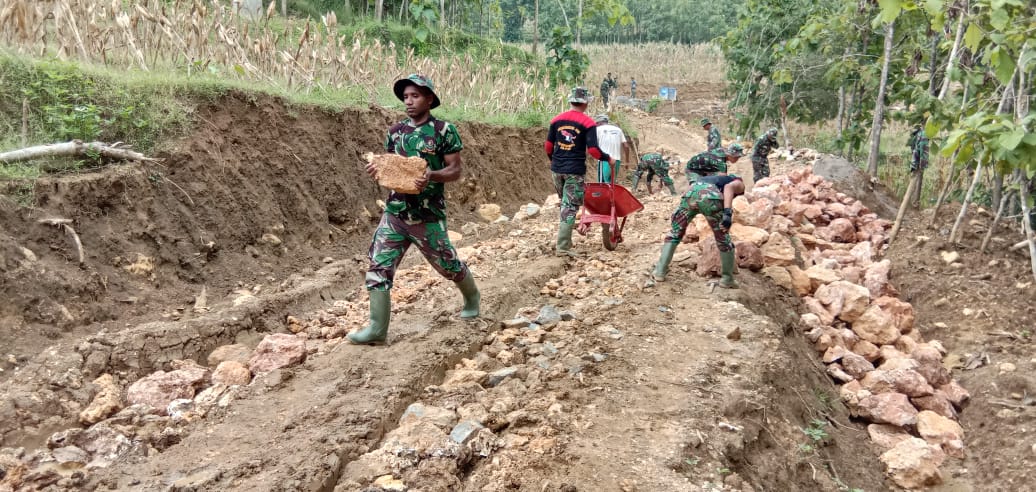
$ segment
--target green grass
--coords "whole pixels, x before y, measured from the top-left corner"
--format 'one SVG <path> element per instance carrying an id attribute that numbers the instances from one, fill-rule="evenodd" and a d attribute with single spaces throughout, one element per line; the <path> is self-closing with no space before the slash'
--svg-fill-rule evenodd
<path id="1" fill-rule="evenodd" d="M 231 91 L 275 96 L 282 99 L 289 107 L 318 108 L 335 114 L 345 108 L 364 108 L 371 104 L 402 111 L 403 105 L 394 96 L 390 87 L 377 88 L 371 97 L 363 87 L 353 86 L 336 89 L 293 90 L 271 83 L 260 83 L 222 76 L 218 70 L 196 72 L 192 75 L 177 71 L 154 71 L 122 70 L 50 59 L 35 59 L 0 51 L 0 151 L 77 139 L 87 141 L 123 142 L 146 154 L 159 150 L 163 144 L 188 133 L 195 123 L 192 114 L 198 105 L 218 100 Z M 545 125 L 552 115 L 534 109 L 517 113 L 494 113 L 468 108 L 463 101 L 446 101 L 436 112 L 437 117 L 458 122 L 476 121 L 505 126 L 533 127 Z M 77 171 L 94 165 L 88 160 L 63 159 L 45 162 L 0 165 L 0 179 L 11 180 L 33 179 L 46 172 Z M 27 103 L 27 133 L 23 135 L 23 103 Z"/>

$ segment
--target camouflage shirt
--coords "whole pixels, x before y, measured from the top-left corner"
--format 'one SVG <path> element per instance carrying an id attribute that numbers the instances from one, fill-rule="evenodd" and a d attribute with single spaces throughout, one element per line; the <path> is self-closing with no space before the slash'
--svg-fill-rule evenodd
<path id="1" fill-rule="evenodd" d="M 775 137 L 771 139 L 766 133 L 756 141 L 753 149 L 752 158 L 755 159 L 766 159 L 769 153 L 779 146 Z"/>
<path id="2" fill-rule="evenodd" d="M 689 159 L 686 165 L 685 172 L 693 172 L 699 174 L 709 174 L 719 172 L 727 172 L 727 158 L 724 148 L 717 148 L 696 155 Z"/>
<path id="3" fill-rule="evenodd" d="M 708 150 L 713 150 L 722 146 L 721 136 L 718 128 L 714 125 L 712 125 L 708 133 L 707 142 L 707 146 Z"/>
<path id="4" fill-rule="evenodd" d="M 916 137 L 911 137 L 912 141 L 912 157 L 911 170 L 915 171 L 919 169 L 927 169 L 929 158 L 929 140 L 927 136 L 924 132 L 919 132 Z"/>
<path id="5" fill-rule="evenodd" d="M 430 170 L 442 170 L 446 165 L 444 156 L 461 151 L 463 147 L 459 133 L 453 124 L 430 117 L 428 121 L 417 127 L 408 119 L 394 125 L 389 130 L 384 144 L 386 151 L 403 156 L 421 156 L 427 163 Z M 429 181 L 426 186 L 418 195 L 390 192 L 385 211 L 407 221 L 434 222 L 445 218 L 444 183 Z"/>

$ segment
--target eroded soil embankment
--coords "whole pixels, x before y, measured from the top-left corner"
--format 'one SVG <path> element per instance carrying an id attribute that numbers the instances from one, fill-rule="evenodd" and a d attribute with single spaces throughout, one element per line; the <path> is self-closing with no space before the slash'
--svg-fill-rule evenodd
<path id="1" fill-rule="evenodd" d="M 347 110 L 337 113 L 288 106 L 274 98 L 232 94 L 196 109 L 197 131 L 159 155 L 161 164 L 111 166 L 98 172 L 41 179 L 35 186 L 35 207 L 23 209 L 7 198 L 0 199 L 0 299 L 1 380 L 7 382 L 8 397 L 0 403 L 0 444 L 9 444 L 10 432 L 19 429 L 19 436 L 42 434 L 76 414 L 90 399 L 81 379 L 68 380 L 69 368 L 82 372 L 83 379 L 111 371 L 128 380 L 166 366 L 173 358 L 199 359 L 220 344 L 232 341 L 243 331 L 266 331 L 271 323 L 280 324 L 284 305 L 299 306 L 328 298 L 327 292 L 361 285 L 367 242 L 381 211 L 376 203 L 386 195 L 362 170 L 361 153 L 379 150 L 386 128 L 401 116 L 379 109 Z M 451 225 L 457 229 L 483 203 L 494 202 L 508 209 L 543 197 L 552 190 L 545 166 L 529 165 L 540 161 L 541 129 L 500 128 L 479 124 L 459 124 L 464 144 L 465 171 L 463 181 L 447 186 Z M 74 245 L 64 231 L 38 221 L 47 218 L 69 218 L 82 243 L 85 260 L 80 266 Z M 331 258 L 334 262 L 314 283 L 307 280 Z M 193 310 L 204 288 L 206 309 Z"/>
<path id="2" fill-rule="evenodd" d="M 177 308 L 189 310 L 204 285 L 211 304 L 240 288 L 269 291 L 293 274 L 306 275 L 323 265 L 322 259 L 362 257 L 385 193 L 362 172 L 361 154 L 379 149 L 387 127 L 400 116 L 380 109 L 344 110 L 339 113 L 285 106 L 282 101 L 269 97 L 232 94 L 196 109 L 196 132 L 160 155 L 162 164 L 114 166 L 99 172 L 42 179 L 34 186 L 35 208 L 20 208 L 9 198 L 0 199 L 0 314 L 0 342 L 4 357 L 0 379 L 5 379 L 12 368 L 56 341 L 104 329 L 109 332 L 148 320 L 187 318 Z M 463 181 L 448 186 L 449 210 L 455 229 L 482 203 L 493 202 L 506 206 L 538 200 L 551 190 L 543 166 L 530 165 L 542 160 L 539 150 L 543 131 L 460 124 L 466 167 Z M 74 245 L 61 229 L 37 221 L 54 217 L 70 219 L 82 242 L 85 261 L 79 266 Z M 362 274 L 347 277 L 359 283 Z"/>

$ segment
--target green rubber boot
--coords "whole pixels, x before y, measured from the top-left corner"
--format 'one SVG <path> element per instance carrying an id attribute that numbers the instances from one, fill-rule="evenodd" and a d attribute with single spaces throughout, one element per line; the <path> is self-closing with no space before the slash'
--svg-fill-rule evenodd
<path id="1" fill-rule="evenodd" d="M 638 176 L 634 176 L 632 180 L 631 191 L 636 192 L 639 183 L 640 177 Z"/>
<path id="2" fill-rule="evenodd" d="M 571 250 L 572 244 L 572 234 L 575 223 L 560 222 L 556 245 L 556 256 L 575 256 Z"/>
<path id="3" fill-rule="evenodd" d="M 720 287 L 731 289 L 739 289 L 739 285 L 734 279 L 733 274 L 736 261 L 735 252 L 733 250 L 725 252 L 720 252 L 722 277 L 719 283 Z"/>
<path id="4" fill-rule="evenodd" d="M 469 319 L 478 317 L 480 313 L 480 293 L 476 285 L 473 274 L 469 271 L 464 279 L 455 283 L 463 295 L 464 304 L 460 314 L 461 319 Z"/>
<path id="5" fill-rule="evenodd" d="M 659 260 L 656 264 L 652 274 L 652 278 L 657 281 L 664 281 L 669 271 L 669 267 L 678 245 L 678 243 L 668 242 L 664 242 L 662 248 Z"/>
<path id="6" fill-rule="evenodd" d="M 349 342 L 355 344 L 382 345 L 386 343 L 388 327 L 390 316 L 391 297 L 388 290 L 383 291 L 373 290 L 369 291 L 370 303 L 370 320 L 369 324 L 360 330 L 346 336 Z"/>

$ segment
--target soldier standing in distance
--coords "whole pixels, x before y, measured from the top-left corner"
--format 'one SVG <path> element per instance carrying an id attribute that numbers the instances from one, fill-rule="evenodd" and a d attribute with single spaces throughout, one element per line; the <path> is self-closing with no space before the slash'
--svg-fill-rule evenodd
<path id="1" fill-rule="evenodd" d="M 631 91 L 631 99 L 635 99 L 636 95 L 637 83 L 634 77 L 631 77 L 631 81 L 630 85 Z"/>
<path id="2" fill-rule="evenodd" d="M 777 128 L 770 128 L 767 132 L 758 139 L 755 143 L 751 157 L 751 161 L 753 166 L 753 183 L 770 176 L 770 171 L 768 161 L 768 154 L 778 146 L 777 139 Z"/>
<path id="3" fill-rule="evenodd" d="M 370 321 L 368 325 L 346 337 L 353 344 L 382 344 L 386 342 L 391 308 L 390 290 L 398 266 L 410 245 L 416 245 L 429 263 L 440 275 L 454 282 L 462 293 L 464 302 L 460 318 L 476 318 L 480 312 L 480 295 L 471 272 L 459 258 L 447 235 L 444 183 L 459 180 L 462 170 L 460 151 L 464 148 L 455 125 L 432 117 L 429 111 L 441 105 L 431 79 L 422 75 L 412 74 L 395 82 L 393 92 L 406 105 L 407 119 L 389 128 L 384 145 L 386 151 L 403 156 L 420 156 L 429 164 L 425 175 L 414 182 L 420 191 L 417 195 L 391 191 L 369 250 L 369 267 L 365 281 L 370 299 Z M 377 169 L 370 163 L 365 169 L 371 177 L 377 179 Z"/>
<path id="4" fill-rule="evenodd" d="M 616 164 L 615 157 L 608 155 L 598 145 L 595 121 L 586 114 L 589 95 L 585 87 L 574 87 L 568 99 L 571 109 L 556 116 L 551 122 L 544 146 L 544 150 L 549 158 L 555 188 L 561 201 L 560 221 L 555 253 L 559 256 L 577 256 L 571 250 L 572 242 L 571 238 L 576 214 L 583 203 L 587 153 L 599 161 L 606 161 L 613 166 Z"/>
<path id="5" fill-rule="evenodd" d="M 700 213 L 706 218 L 713 231 L 720 254 L 721 262 L 721 279 L 718 285 L 724 288 L 737 289 L 739 287 L 733 276 L 736 259 L 733 242 L 729 233 L 733 218 L 732 203 L 734 198 L 744 193 L 745 189 L 741 178 L 735 175 L 717 175 L 704 177 L 692 184 L 691 188 L 682 198 L 680 203 L 671 218 L 671 230 L 665 237 L 660 256 L 651 275 L 654 281 L 664 281 L 677 246 L 682 241 L 687 229 L 696 215 Z"/>
<path id="6" fill-rule="evenodd" d="M 911 173 L 917 174 L 918 180 L 911 199 L 911 203 L 914 207 L 918 207 L 920 203 L 924 171 L 928 167 L 929 159 L 929 140 L 922 126 L 918 125 L 913 131 L 908 141 L 908 145 L 912 152 L 912 156 L 910 169 Z"/>
<path id="7" fill-rule="evenodd" d="M 708 118 L 704 118 L 700 121 L 702 126 L 707 132 L 707 150 L 713 150 L 722 147 L 722 142 L 719 129 L 712 124 Z"/>
<path id="8" fill-rule="evenodd" d="M 738 161 L 743 155 L 743 149 L 740 144 L 732 143 L 726 150 L 721 147 L 697 154 L 688 160 L 685 169 L 685 173 L 690 187 L 703 176 L 709 176 L 718 173 L 727 173 L 728 165 Z"/>

